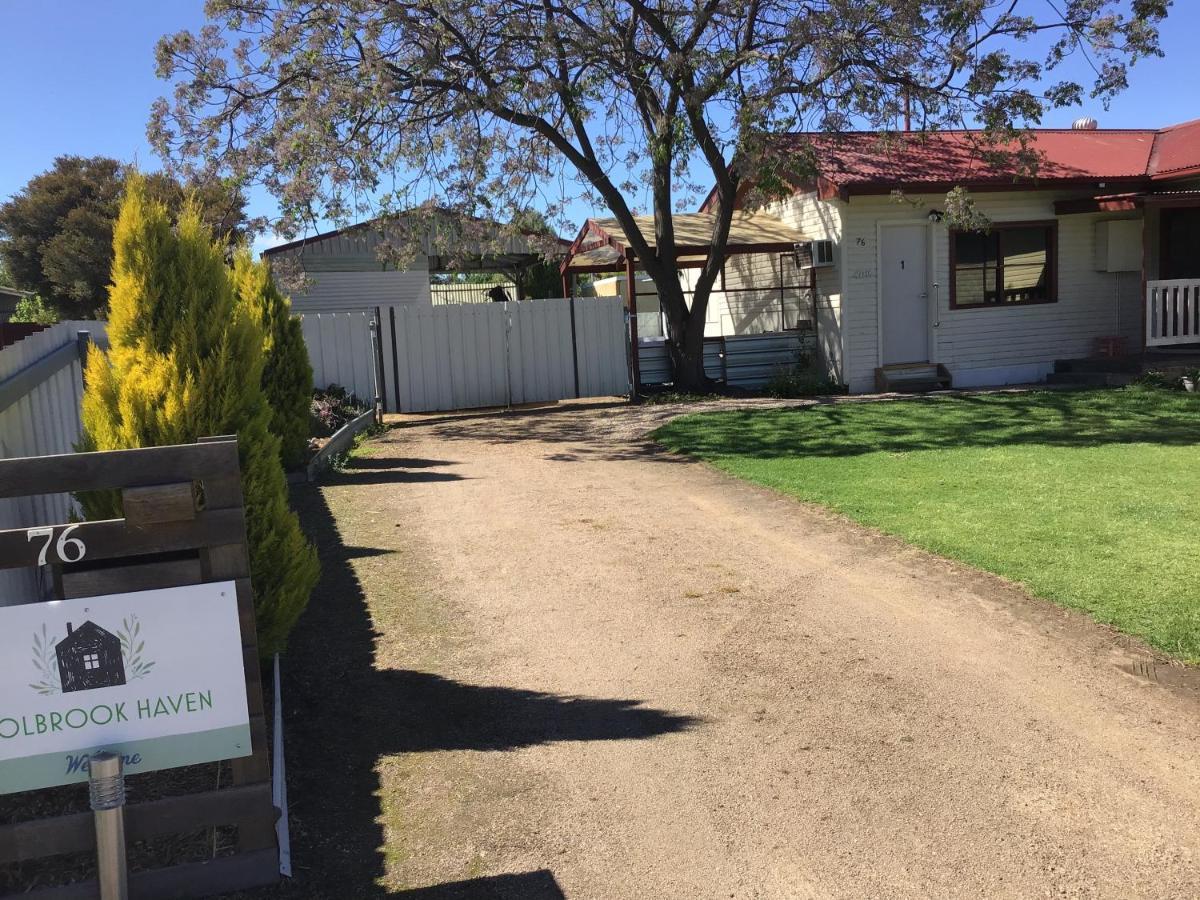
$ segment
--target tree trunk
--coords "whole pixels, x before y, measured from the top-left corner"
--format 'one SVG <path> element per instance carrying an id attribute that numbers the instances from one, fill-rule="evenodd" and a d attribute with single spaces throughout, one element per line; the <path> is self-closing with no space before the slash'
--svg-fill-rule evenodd
<path id="1" fill-rule="evenodd" d="M 706 393 L 713 390 L 714 384 L 704 371 L 704 348 L 703 344 L 704 318 L 689 314 L 680 340 L 672 340 L 668 345 L 674 379 L 674 385 L 677 390 L 693 393 Z"/>
<path id="2" fill-rule="evenodd" d="M 665 284 L 657 284 L 660 300 L 667 318 L 667 347 L 673 375 L 673 383 L 676 390 L 697 393 L 708 393 L 714 386 L 704 373 L 703 343 L 705 314 L 707 297 L 702 304 L 697 304 L 694 297 L 690 310 L 677 275 Z"/>

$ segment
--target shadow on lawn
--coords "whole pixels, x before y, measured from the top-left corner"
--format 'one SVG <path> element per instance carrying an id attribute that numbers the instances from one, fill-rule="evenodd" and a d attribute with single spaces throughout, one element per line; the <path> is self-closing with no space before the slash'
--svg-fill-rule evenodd
<path id="1" fill-rule="evenodd" d="M 302 485 L 292 497 L 307 532 L 318 548 L 324 573 L 309 606 L 292 635 L 282 671 L 292 840 L 295 878 L 256 897 L 391 897 L 433 900 L 496 898 L 555 900 L 563 895 L 550 871 L 515 873 L 391 893 L 375 883 L 385 872 L 385 836 L 381 823 L 381 785 L 375 770 L 380 757 L 392 754 L 456 750 L 502 751 L 552 741 L 639 739 L 682 730 L 693 724 L 692 718 L 640 706 L 632 700 L 564 696 L 499 686 L 468 684 L 423 671 L 376 669 L 375 646 L 379 633 L 373 627 L 363 588 L 350 564 L 365 548 L 345 546 L 320 489 Z M 325 489 L 338 490 L 336 478 Z"/>
<path id="2" fill-rule="evenodd" d="M 826 403 L 800 410 L 736 411 L 669 423 L 660 434 L 665 443 L 701 457 L 775 458 L 805 456 L 849 456 L 869 453 L 1028 445 L 1083 447 L 1140 442 L 1171 445 L 1200 444 L 1200 402 L 1191 394 L 1137 389 L 1120 391 L 1076 392 L 1054 391 L 925 397 L 893 401 Z"/>

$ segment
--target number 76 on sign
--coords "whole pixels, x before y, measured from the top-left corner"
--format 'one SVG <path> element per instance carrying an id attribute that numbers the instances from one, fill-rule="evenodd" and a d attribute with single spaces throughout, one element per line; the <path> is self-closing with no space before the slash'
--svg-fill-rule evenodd
<path id="1" fill-rule="evenodd" d="M 76 523 L 64 527 L 55 542 L 54 537 L 55 527 L 45 527 L 27 529 L 27 542 L 44 537 L 44 542 L 40 549 L 37 566 L 45 566 L 48 562 L 48 554 L 53 543 L 58 562 L 75 563 L 81 561 L 86 554 L 86 546 L 80 538 L 70 536 L 72 532 L 80 526 Z"/>

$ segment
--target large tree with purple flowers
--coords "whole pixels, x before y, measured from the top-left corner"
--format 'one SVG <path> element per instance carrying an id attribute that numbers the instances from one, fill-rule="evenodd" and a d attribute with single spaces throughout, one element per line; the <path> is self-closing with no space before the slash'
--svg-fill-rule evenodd
<path id="1" fill-rule="evenodd" d="M 802 141 L 780 153 L 771 136 L 793 131 L 894 130 L 907 108 L 917 129 L 981 126 L 985 145 L 1000 150 L 1020 145 L 1020 129 L 1038 123 L 1047 110 L 1080 104 L 1086 96 L 1106 101 L 1126 86 L 1128 65 L 1160 52 L 1158 30 L 1170 0 L 591 0 L 208 0 L 206 27 L 163 38 L 158 49 L 159 74 L 174 84 L 174 94 L 156 103 L 149 129 L 154 145 L 175 163 L 264 184 L 280 201 L 276 231 L 291 237 L 319 219 L 339 222 L 427 205 L 510 222 L 534 208 L 561 226 L 566 203 L 585 196 L 617 218 L 663 303 L 678 386 L 703 388 L 702 338 L 707 300 L 724 262 L 730 220 L 742 187 L 777 195 L 812 167 Z M 688 303 L 679 281 L 673 217 L 713 186 L 711 250 Z M 653 213 L 653 235 L 642 233 L 634 219 L 635 212 Z"/>

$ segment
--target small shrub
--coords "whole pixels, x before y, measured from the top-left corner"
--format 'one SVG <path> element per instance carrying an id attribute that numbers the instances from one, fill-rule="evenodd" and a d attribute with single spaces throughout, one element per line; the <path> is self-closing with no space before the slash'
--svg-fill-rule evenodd
<path id="1" fill-rule="evenodd" d="M 11 323 L 26 324 L 53 325 L 59 321 L 59 316 L 56 310 L 38 295 L 33 295 L 19 300 L 10 319 Z"/>
<path id="2" fill-rule="evenodd" d="M 313 437 L 329 437 L 349 422 L 368 411 L 370 407 L 344 388 L 334 383 L 323 390 L 314 390 L 310 406 L 310 429 Z"/>
<path id="3" fill-rule="evenodd" d="M 764 387 L 763 391 L 767 396 L 779 399 L 792 399 L 846 393 L 846 388 L 817 373 L 808 362 L 802 360 L 798 365 L 791 367 L 781 367 L 771 378 Z"/>
<path id="4" fill-rule="evenodd" d="M 1187 390 L 1184 380 L 1191 380 L 1194 386 L 1200 372 L 1194 371 L 1183 373 L 1176 372 L 1172 373 L 1156 370 L 1151 370 L 1142 374 L 1132 383 L 1134 387 L 1159 390 L 1182 391 Z"/>

